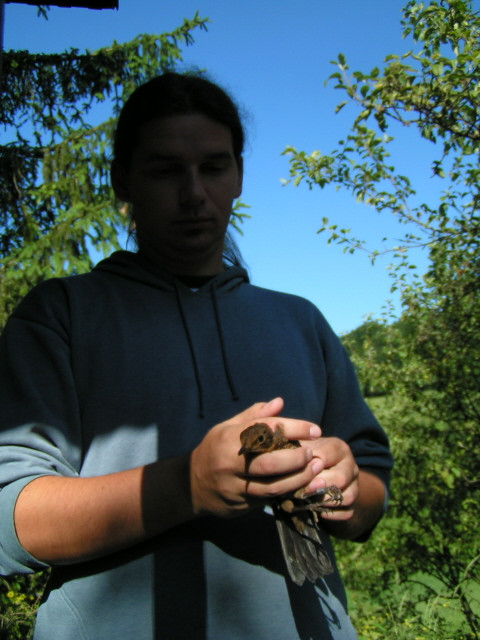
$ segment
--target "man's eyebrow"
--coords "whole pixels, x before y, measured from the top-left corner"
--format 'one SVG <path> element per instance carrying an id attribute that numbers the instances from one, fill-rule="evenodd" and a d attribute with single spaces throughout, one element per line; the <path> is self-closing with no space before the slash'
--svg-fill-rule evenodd
<path id="1" fill-rule="evenodd" d="M 214 152 L 206 154 L 206 158 L 208 159 L 219 160 L 233 160 L 233 154 L 230 152 L 224 151 L 220 151 L 218 152 Z"/>
<path id="2" fill-rule="evenodd" d="M 152 151 L 152 153 L 148 154 L 146 158 L 146 162 L 178 162 L 183 160 L 182 155 L 174 152 L 160 152 Z M 218 161 L 227 160 L 229 161 L 234 159 L 232 153 L 227 151 L 215 151 L 211 152 L 208 152 L 203 156 L 202 161 Z"/>
<path id="3" fill-rule="evenodd" d="M 172 153 L 162 153 L 153 151 L 147 155 L 145 159 L 147 162 L 166 161 L 178 161 L 180 157 Z"/>

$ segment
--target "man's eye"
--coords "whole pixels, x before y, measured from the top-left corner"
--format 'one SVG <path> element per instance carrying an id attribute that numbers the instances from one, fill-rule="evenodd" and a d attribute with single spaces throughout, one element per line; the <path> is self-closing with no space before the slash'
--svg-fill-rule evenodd
<path id="1" fill-rule="evenodd" d="M 181 166 L 174 164 L 152 164 L 147 167 L 147 175 L 157 178 L 168 177 L 178 175 L 182 170 Z"/>
<path id="2" fill-rule="evenodd" d="M 162 176 L 178 175 L 178 174 L 181 170 L 180 166 L 174 165 L 167 165 L 165 166 L 160 166 L 156 167 L 153 169 L 153 173 Z"/>
<path id="3" fill-rule="evenodd" d="M 227 169 L 226 168 L 225 164 L 221 163 L 209 163 L 202 166 L 202 170 L 204 173 L 215 174 L 219 174 L 225 171 Z"/>

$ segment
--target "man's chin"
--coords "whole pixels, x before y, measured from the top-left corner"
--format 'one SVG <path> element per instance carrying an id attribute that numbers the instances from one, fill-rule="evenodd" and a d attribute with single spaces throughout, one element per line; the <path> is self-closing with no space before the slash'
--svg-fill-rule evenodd
<path id="1" fill-rule="evenodd" d="M 201 275 L 206 273 L 211 274 L 222 271 L 223 238 L 220 242 L 212 243 L 211 236 L 208 240 L 200 235 L 195 236 L 189 235 L 176 245 L 173 251 L 169 251 L 170 257 L 170 263 L 178 265 L 178 272 L 184 271 L 186 266 L 189 272 Z"/>

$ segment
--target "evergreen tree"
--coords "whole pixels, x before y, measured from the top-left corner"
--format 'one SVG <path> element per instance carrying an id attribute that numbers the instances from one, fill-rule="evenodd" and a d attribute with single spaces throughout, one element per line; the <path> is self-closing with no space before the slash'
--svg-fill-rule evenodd
<path id="1" fill-rule="evenodd" d="M 73 50 L 57 54 L 33 54 L 26 51 L 5 51 L 3 58 L 3 91 L 0 97 L 0 126 L 4 131 L 0 152 L 0 328 L 13 308 L 32 286 L 45 278 L 88 271 L 92 267 L 91 250 L 107 253 L 118 246 L 118 230 L 126 226 L 126 210 L 115 203 L 109 177 L 110 151 L 115 118 L 122 104 L 136 87 L 163 71 L 173 69 L 182 59 L 180 46 L 192 44 L 194 29 L 205 29 L 208 21 L 197 14 L 191 20 L 185 19 L 179 29 L 160 35 L 141 35 L 126 44 L 116 43 L 93 52 Z"/>

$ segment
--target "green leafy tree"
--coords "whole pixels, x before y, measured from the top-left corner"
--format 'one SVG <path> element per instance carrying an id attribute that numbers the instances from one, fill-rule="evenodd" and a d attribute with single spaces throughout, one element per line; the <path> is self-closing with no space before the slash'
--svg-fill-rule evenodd
<path id="1" fill-rule="evenodd" d="M 438 635 L 434 637 L 477 637 L 480 632 L 480 541 L 476 524 L 480 521 L 480 301 L 480 163 L 480 18 L 467 0 L 441 0 L 424 3 L 409 1 L 403 9 L 403 33 L 412 39 L 415 47 L 403 55 L 387 55 L 382 69 L 376 68 L 368 73 L 350 71 L 344 56 L 339 54 L 331 79 L 347 97 L 336 108 L 356 107 L 356 116 L 350 131 L 331 154 L 309 153 L 287 147 L 292 182 L 322 187 L 333 184 L 348 190 L 358 199 L 383 215 L 394 215 L 405 228 L 401 240 L 391 247 L 393 284 L 402 294 L 402 312 L 399 323 L 385 325 L 380 351 L 371 348 L 372 326 L 363 338 L 361 350 L 353 335 L 345 339 L 367 384 L 390 390 L 389 403 L 378 407 L 390 433 L 396 461 L 390 513 L 375 548 L 377 566 L 383 578 L 369 586 L 378 595 L 396 582 L 416 581 L 402 596 L 416 604 L 415 615 L 436 607 L 438 617 L 429 623 L 432 634 L 455 628 L 451 635 Z M 396 171 L 390 156 L 395 147 L 394 134 L 408 129 L 432 144 L 431 174 L 438 183 L 440 195 L 432 202 L 421 202 L 412 179 Z M 366 250 L 374 262 L 380 252 L 324 217 L 321 231 L 330 233 L 328 240 L 343 245 L 345 251 Z M 413 264 L 412 249 L 422 247 L 428 252 L 429 264 L 426 274 L 419 274 Z M 439 612 L 456 610 L 455 624 Z"/>
<path id="2" fill-rule="evenodd" d="M 118 229 L 125 226 L 125 209 L 115 205 L 109 178 L 109 157 L 115 117 L 124 101 L 137 86 L 164 70 L 172 70 L 182 59 L 180 46 L 192 44 L 194 29 L 205 29 L 208 21 L 197 14 L 172 32 L 159 35 L 142 35 L 125 44 L 114 43 L 95 52 L 72 50 L 58 54 L 33 54 L 26 51 L 6 51 L 3 56 L 3 90 L 0 96 L 0 125 L 5 131 L 0 153 L 0 327 L 19 299 L 36 283 L 49 277 L 90 270 L 92 249 L 106 253 L 118 247 Z"/>

